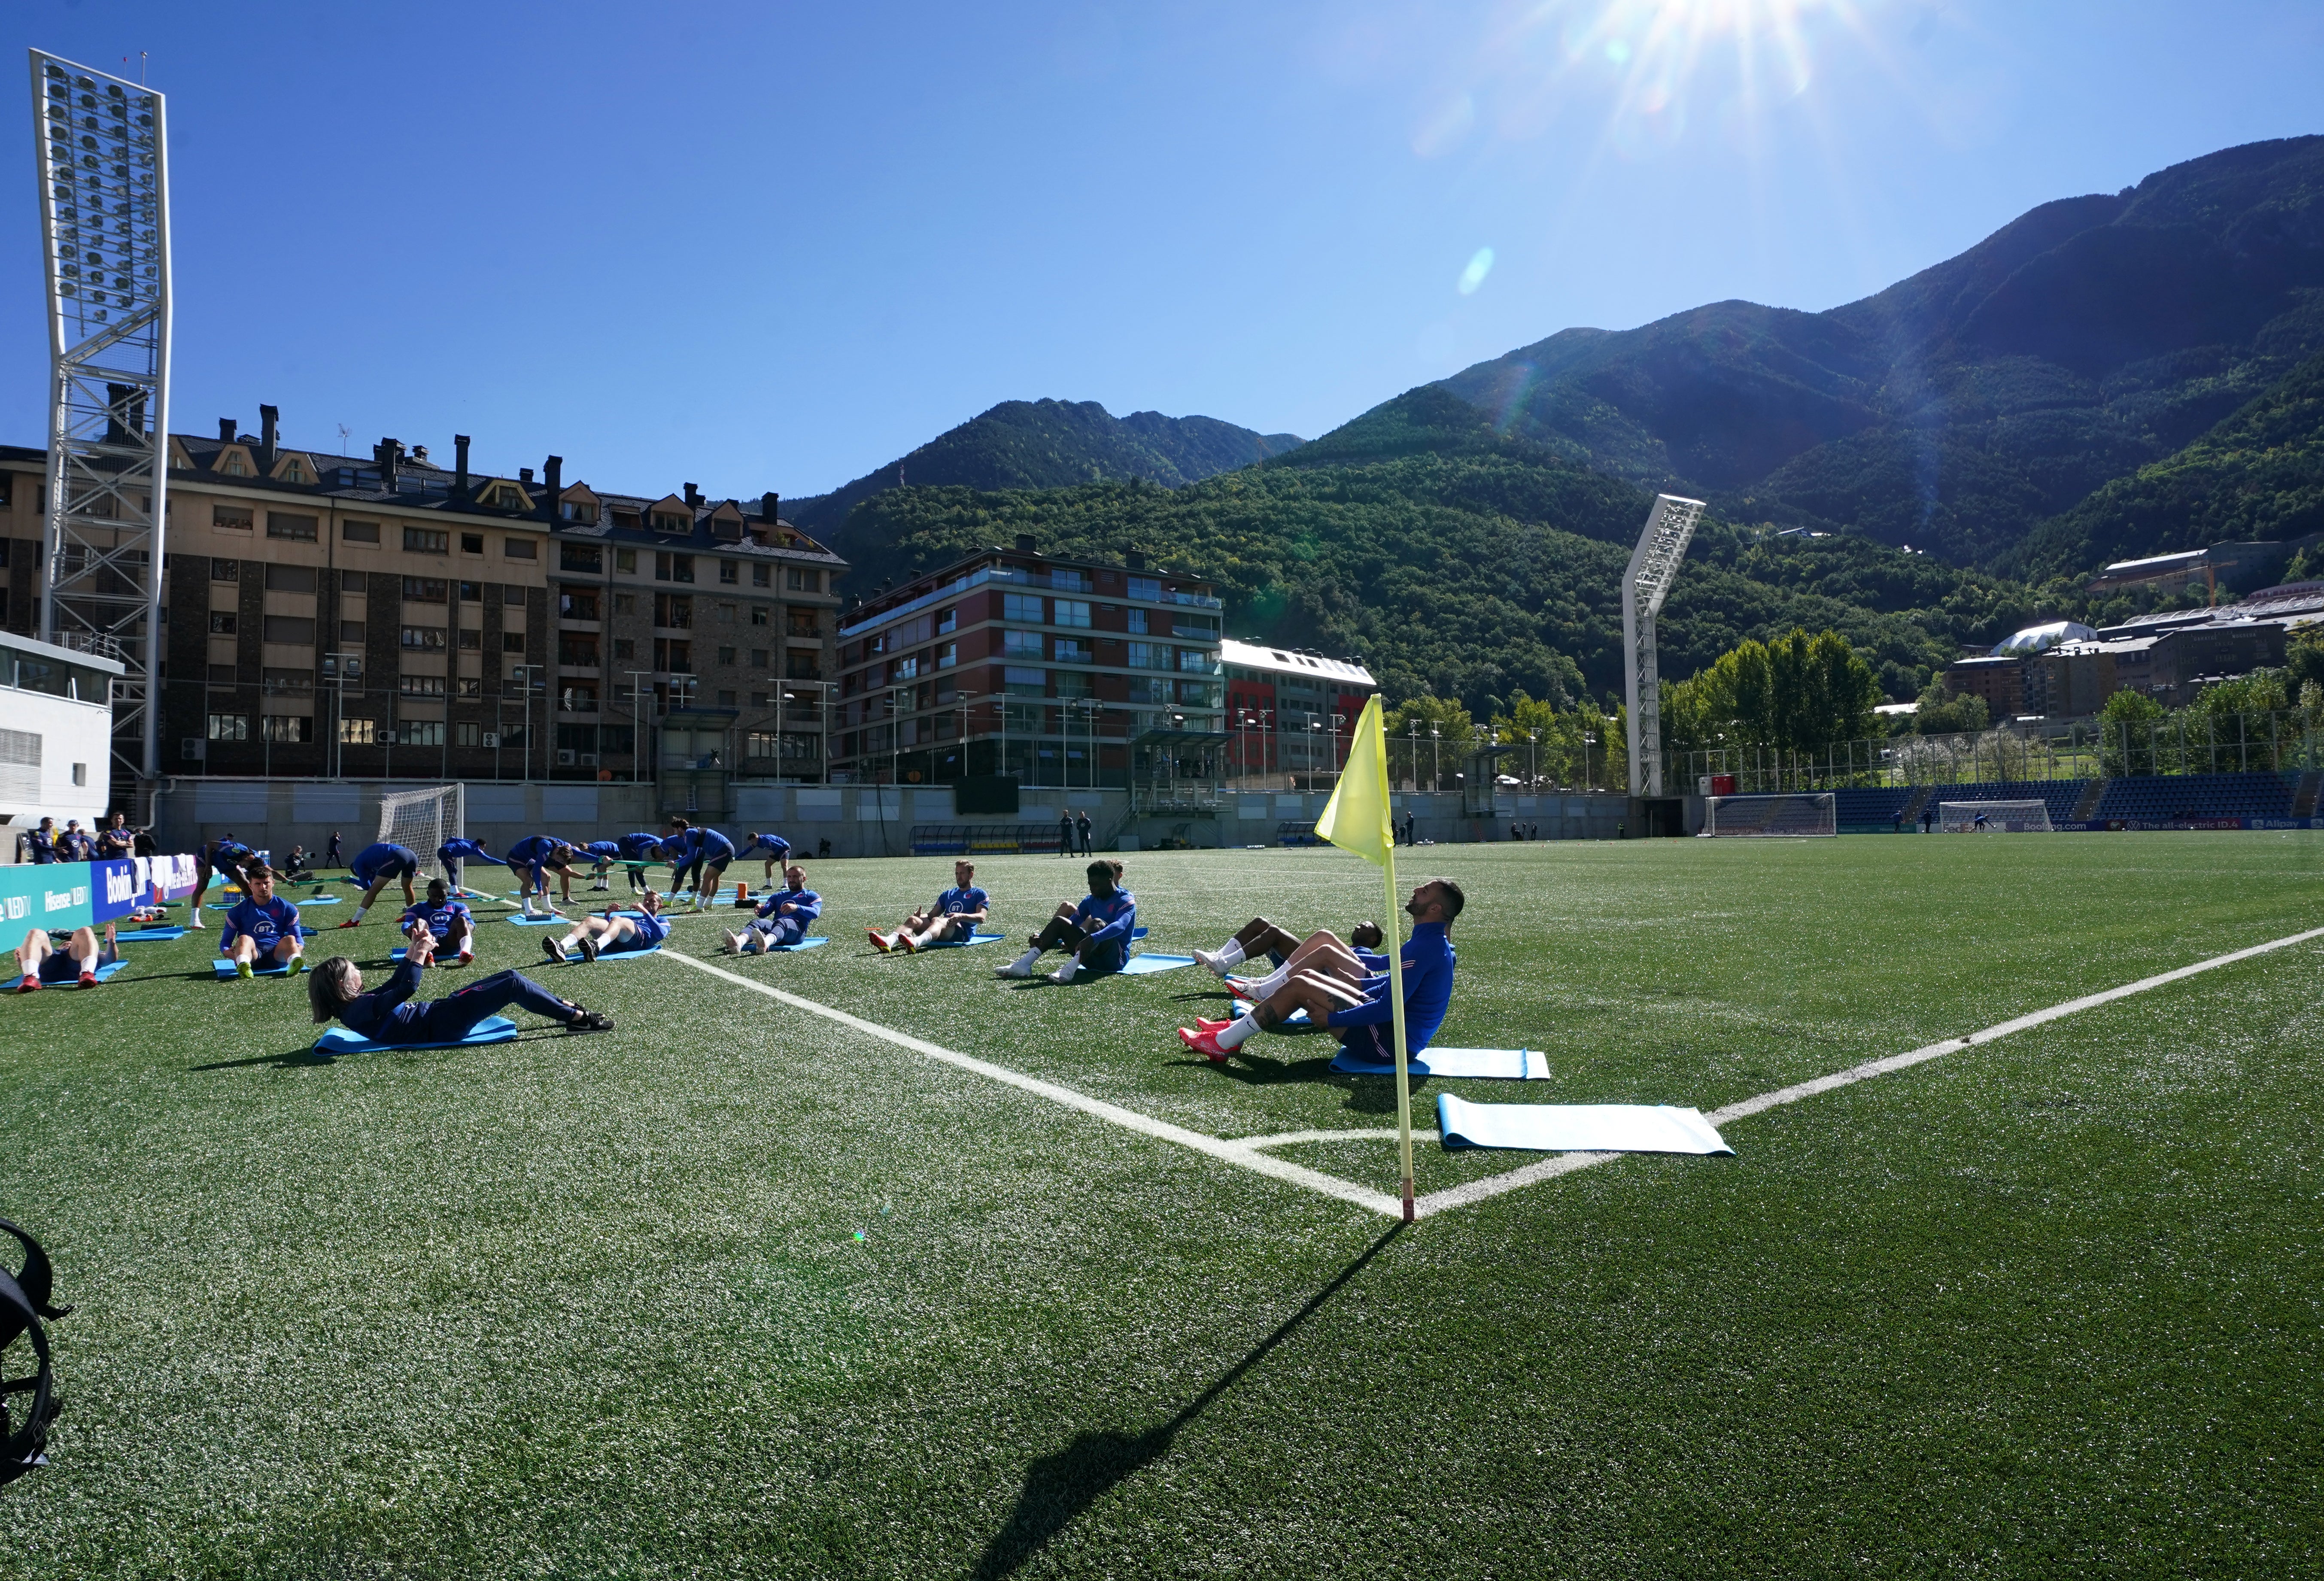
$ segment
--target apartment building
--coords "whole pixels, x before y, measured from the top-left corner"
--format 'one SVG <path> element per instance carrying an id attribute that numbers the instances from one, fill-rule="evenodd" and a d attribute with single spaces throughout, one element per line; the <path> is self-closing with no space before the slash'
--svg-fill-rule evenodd
<path id="1" fill-rule="evenodd" d="M 1348 734 L 1378 684 L 1362 665 L 1307 652 L 1228 639 L 1222 646 L 1230 746 L 1230 773 L 1244 783 L 1280 780 L 1285 787 L 1329 786 L 1344 761 Z"/>
<path id="2" fill-rule="evenodd" d="M 779 517 L 778 499 L 710 501 L 693 486 L 657 498 L 565 483 L 558 456 L 511 478 L 470 472 L 467 437 L 457 437 L 449 469 L 420 446 L 383 439 L 366 461 L 282 445 L 275 409 L 263 406 L 257 437 L 224 419 L 216 437 L 171 435 L 164 578 L 162 770 L 171 775 L 651 778 L 669 758 L 663 737 L 680 720 L 679 767 L 705 754 L 734 769 L 783 690 L 816 686 L 826 666 L 842 561 Z M 0 446 L 0 609 L 10 630 L 29 634 L 37 625 L 46 458 L 41 450 Z M 821 734 L 809 725 L 790 752 L 764 741 L 763 768 L 819 774 Z M 696 753 L 705 732 L 734 740 Z"/>
<path id="3" fill-rule="evenodd" d="M 1175 772 L 1180 763 L 1215 774 L 1226 745 L 1221 661 L 1221 602 L 1206 579 L 1148 569 L 1140 555 L 1112 562 L 1041 555 L 1030 537 L 1019 537 L 1014 549 L 990 548 L 916 578 L 850 611 L 837 633 L 839 687 L 833 771 L 857 783 L 931 783 L 1005 773 L 1031 786 L 1124 786 L 1137 774 Z"/>

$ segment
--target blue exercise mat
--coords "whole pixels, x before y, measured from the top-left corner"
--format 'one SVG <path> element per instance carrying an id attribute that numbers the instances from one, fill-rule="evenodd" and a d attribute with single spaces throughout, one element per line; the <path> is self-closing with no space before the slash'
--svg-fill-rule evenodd
<path id="1" fill-rule="evenodd" d="M 465 1036 L 456 1042 L 440 1041 L 421 1043 L 383 1043 L 364 1037 L 341 1025 L 327 1029 L 313 1044 L 315 1051 L 331 1055 L 347 1053 L 417 1049 L 432 1049 L 502 1043 L 516 1039 L 518 1027 L 508 1017 L 493 1016 L 479 1023 Z"/>
<path id="2" fill-rule="evenodd" d="M 970 947 L 1000 942 L 1006 939 L 1007 935 L 995 933 L 978 933 L 964 940 L 944 941 L 918 947 L 922 951 L 950 948 Z"/>
<path id="3" fill-rule="evenodd" d="M 1649 1152 L 1702 1155 L 1733 1154 L 1717 1130 L 1694 1108 L 1668 1106 L 1473 1104 L 1448 1093 L 1437 1096 L 1440 1136 L 1444 1148 L 1498 1148 L 1562 1152 Z"/>
<path id="4" fill-rule="evenodd" d="M 116 960 L 100 964 L 95 970 L 94 975 L 99 983 L 105 982 L 125 967 L 127 961 Z M 59 982 L 42 979 L 42 988 L 70 988 L 78 986 L 78 979 L 65 982 Z"/>
<path id="5" fill-rule="evenodd" d="M 270 961 L 263 964 L 254 962 L 253 969 L 254 976 L 271 976 L 290 975 L 290 967 L 289 962 L 273 962 Z M 214 976 L 220 980 L 230 979 L 239 976 L 234 961 L 221 958 L 213 960 Z"/>
<path id="6" fill-rule="evenodd" d="M 189 929 L 178 925 L 159 925 L 116 933 L 116 943 L 171 942 L 186 935 Z"/>
<path id="7" fill-rule="evenodd" d="M 561 926 L 569 927 L 573 925 L 572 919 L 556 916 L 530 916 L 518 915 L 504 919 L 518 926 Z"/>
<path id="8" fill-rule="evenodd" d="M 1132 957 L 1121 970 L 1120 975 L 1147 975 L 1173 970 L 1196 964 L 1192 955 L 1177 955 L 1163 953 L 1146 953 Z"/>
<path id="9" fill-rule="evenodd" d="M 661 949 L 661 942 L 658 942 L 640 948 L 634 946 L 601 951 L 597 958 L 598 962 L 616 961 L 642 957 L 657 952 Z M 568 964 L 586 964 L 586 961 L 579 957 L 577 951 Z"/>
<path id="10" fill-rule="evenodd" d="M 1419 1056 L 1406 1061 L 1411 1076 L 1457 1079 L 1548 1080 L 1550 1071 L 1545 1055 L 1536 1051 L 1525 1050 L 1450 1048 L 1428 1048 Z M 1394 1063 L 1353 1058 L 1344 1048 L 1329 1067 L 1336 1072 L 1373 1076 L 1393 1076 Z"/>
<path id="11" fill-rule="evenodd" d="M 781 953 L 798 952 L 822 946 L 829 942 L 828 936 L 808 936 L 795 944 L 770 946 L 757 953 Z"/>
<path id="12" fill-rule="evenodd" d="M 341 897 L 334 896 L 316 896 L 293 903 L 300 907 L 337 905 L 341 903 Z"/>

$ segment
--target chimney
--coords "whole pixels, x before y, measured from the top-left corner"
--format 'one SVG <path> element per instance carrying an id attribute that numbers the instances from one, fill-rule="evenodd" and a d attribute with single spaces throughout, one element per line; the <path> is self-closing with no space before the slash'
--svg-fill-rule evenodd
<path id="1" fill-rule="evenodd" d="M 275 406 L 263 404 L 259 407 L 262 427 L 262 466 L 271 473 L 276 458 L 279 424 L 279 410 Z"/>
<path id="2" fill-rule="evenodd" d="M 1147 565 L 1146 557 L 1142 551 L 1136 549 L 1130 549 L 1125 553 L 1124 561 L 1128 569 L 1135 571 L 1143 571 Z"/>
<path id="3" fill-rule="evenodd" d="M 1037 553 L 1036 539 L 1032 534 L 1018 534 L 1015 539 L 1016 547 L 1019 552 L 1027 553 Z"/>
<path id="4" fill-rule="evenodd" d="M 558 515 L 558 496 L 561 491 L 561 456 L 549 455 L 544 465 L 544 481 L 546 492 L 545 513 L 552 521 Z"/>
<path id="5" fill-rule="evenodd" d="M 535 479 L 533 468 L 522 466 L 520 470 L 520 482 L 529 487 L 533 484 Z"/>
<path id="6" fill-rule="evenodd" d="M 392 437 L 383 437 L 374 447 L 374 458 L 380 473 L 382 487 L 390 492 L 397 490 L 402 447 L 401 442 Z M 262 414 L 268 412 L 272 409 L 262 408 Z"/>
<path id="7" fill-rule="evenodd" d="M 777 492 L 770 491 L 761 494 L 761 513 L 767 527 L 771 529 L 779 519 L 779 498 Z"/>
<path id="8" fill-rule="evenodd" d="M 702 496 L 696 483 L 689 482 L 683 484 L 684 500 L 690 508 L 699 508 L 702 502 Z"/>
<path id="9" fill-rule="evenodd" d="M 456 435 L 454 439 L 456 456 L 456 473 L 455 492 L 465 497 L 469 487 L 469 459 L 470 436 Z"/>
<path id="10" fill-rule="evenodd" d="M 221 442 L 229 444 L 235 441 L 238 425 L 237 419 L 227 418 L 218 419 L 218 437 Z"/>

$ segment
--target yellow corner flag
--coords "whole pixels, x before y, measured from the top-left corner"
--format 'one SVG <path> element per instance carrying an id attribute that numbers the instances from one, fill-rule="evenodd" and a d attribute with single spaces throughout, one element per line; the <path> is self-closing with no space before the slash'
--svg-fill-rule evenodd
<path id="1" fill-rule="evenodd" d="M 1354 728 L 1345 765 L 1315 831 L 1321 838 L 1383 869 L 1387 905 L 1391 1007 L 1400 1149 L 1403 1218 L 1407 1224 L 1415 1219 L 1414 1169 L 1401 956 L 1402 924 L 1394 920 L 1399 910 L 1395 873 L 1394 839 L 1381 698 L 1377 693 L 1370 698 Z"/>

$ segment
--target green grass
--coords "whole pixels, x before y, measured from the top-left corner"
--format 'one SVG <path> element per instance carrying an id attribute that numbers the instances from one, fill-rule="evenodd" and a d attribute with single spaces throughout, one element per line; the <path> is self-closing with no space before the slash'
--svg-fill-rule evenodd
<path id="1" fill-rule="evenodd" d="M 48 1468 L 0 1492 L 0 1576 L 1379 1575 L 2295 1574 L 2319 1560 L 2319 1222 L 2313 1159 L 2324 1038 L 2317 945 L 2301 945 L 1728 1127 L 1735 1158 L 1631 1157 L 1396 1229 L 1378 1216 L 1083 1116 L 664 961 L 551 972 L 531 931 L 488 923 L 480 969 L 521 964 L 619 1020 L 613 1035 L 314 1062 L 298 982 L 210 983 L 208 939 L 144 948 L 106 988 L 0 1003 L 0 1210 L 42 1236 L 78 1312 L 54 1328 L 66 1404 Z M 1547 1049 L 1552 1081 L 1451 1084 L 1478 1100 L 1726 1102 L 2324 922 L 2324 841 L 2302 834 L 1547 844 L 1410 852 L 1408 875 L 1451 874 L 1469 893 L 1449 1042 Z M 861 937 L 942 884 L 943 861 L 817 863 L 833 944 L 735 970 L 891 1027 L 1219 1136 L 1389 1123 L 1388 1083 L 1328 1075 L 1321 1040 L 1266 1039 L 1231 1073 L 1182 1057 L 1169 1029 L 1222 1001 L 1200 970 L 1056 988 L 993 982 L 1003 947 L 882 959 Z M 1303 928 L 1379 915 L 1375 872 L 1335 852 L 1132 857 L 1150 949 L 1213 943 L 1258 910 Z M 1078 889 L 1074 863 L 1026 857 L 982 864 L 1014 931 Z M 1281 1155 L 1391 1190 L 1393 1145 L 1340 1142 Z M 1423 1190 L 1530 1161 L 1422 1149 Z M 392 940 L 379 915 L 352 953 L 380 960 Z M 678 947 L 706 953 L 713 924 L 687 922 Z"/>

